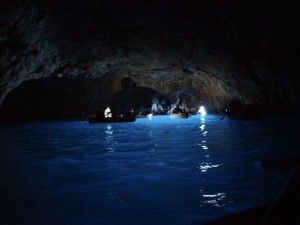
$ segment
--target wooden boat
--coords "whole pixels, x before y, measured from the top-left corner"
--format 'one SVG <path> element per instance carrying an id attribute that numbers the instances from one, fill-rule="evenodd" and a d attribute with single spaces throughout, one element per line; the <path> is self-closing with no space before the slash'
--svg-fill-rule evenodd
<path id="1" fill-rule="evenodd" d="M 185 119 L 189 117 L 189 113 L 187 112 L 180 112 L 176 113 L 172 113 L 169 115 L 171 119 L 172 118 L 181 118 Z"/>
<path id="2" fill-rule="evenodd" d="M 90 115 L 89 117 L 88 115 L 88 120 L 90 124 L 99 123 L 113 123 L 130 122 L 134 122 L 136 121 L 136 117 L 135 115 L 125 116 L 107 117 L 98 117 L 94 115 Z"/>

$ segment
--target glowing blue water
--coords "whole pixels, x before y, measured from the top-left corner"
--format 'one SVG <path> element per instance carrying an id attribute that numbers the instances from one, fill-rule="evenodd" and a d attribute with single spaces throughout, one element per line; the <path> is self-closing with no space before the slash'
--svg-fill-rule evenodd
<path id="1" fill-rule="evenodd" d="M 0 200 L 0 224 L 75 224 L 84 225 L 88 224 L 119 225 L 123 224 L 140 225 L 180 225 L 203 224 L 216 218 L 271 201 L 277 194 L 286 180 L 288 171 L 274 169 L 265 169 L 261 163 L 261 159 L 269 159 L 299 156 L 298 125 L 294 120 L 265 119 L 261 121 L 236 121 L 225 118 L 221 121 L 219 116 L 209 115 L 202 119 L 198 115 L 187 119 L 171 119 L 166 116 L 157 116 L 152 119 L 139 119 L 134 123 L 98 124 L 89 125 L 87 121 L 22 123 L 4 124 L 0 125 L 0 173 L 1 177 Z"/>

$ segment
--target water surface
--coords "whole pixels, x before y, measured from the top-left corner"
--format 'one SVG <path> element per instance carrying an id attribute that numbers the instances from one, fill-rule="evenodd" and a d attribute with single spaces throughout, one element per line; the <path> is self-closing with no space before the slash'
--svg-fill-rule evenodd
<path id="1" fill-rule="evenodd" d="M 299 120 L 274 118 L 257 121 L 237 121 L 213 115 L 203 117 L 193 116 L 187 119 L 171 119 L 166 116 L 156 116 L 151 119 L 139 119 L 134 123 L 90 124 L 86 121 L 16 123 L 0 124 L 0 176 L 1 180 L 0 197 L 0 224 L 64 224 L 143 225 L 186 225 L 203 224 L 216 218 L 272 201 L 277 195 L 286 181 L 289 171 L 283 169 L 262 167 L 262 160 L 300 157 L 298 135 Z"/>

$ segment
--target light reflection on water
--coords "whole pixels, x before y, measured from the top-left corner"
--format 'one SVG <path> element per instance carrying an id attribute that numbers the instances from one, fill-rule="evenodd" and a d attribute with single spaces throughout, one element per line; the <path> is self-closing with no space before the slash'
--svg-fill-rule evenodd
<path id="1" fill-rule="evenodd" d="M 203 163 L 199 164 L 197 168 L 202 172 L 207 172 L 208 170 L 209 169 L 216 168 L 221 166 L 221 164 L 215 164 L 204 162 L 206 163 Z"/>
<path id="2" fill-rule="evenodd" d="M 89 125 L 86 121 L 26 123 L 6 124 L 0 126 L 0 170 L 1 180 L 0 205 L 5 207 L 1 212 L 0 224 L 10 223 L 13 218 L 19 218 L 13 223 L 28 221 L 27 224 L 172 224 L 202 224 L 223 215 L 267 202 L 274 198 L 287 178 L 288 172 L 280 170 L 267 170 L 261 166 L 261 159 L 279 157 L 298 157 L 298 124 L 293 121 L 269 120 L 257 121 L 234 121 L 226 118 L 221 121 L 219 116 L 208 115 L 204 117 L 194 116 L 187 119 L 171 119 L 166 116 L 155 116 L 150 119 L 139 119 L 134 123 L 98 124 Z"/>
<path id="3" fill-rule="evenodd" d="M 114 146 L 117 142 L 114 140 L 114 136 L 113 132 L 114 134 L 113 127 L 111 125 L 107 125 L 106 127 L 105 134 L 105 139 L 106 141 L 109 145 L 109 147 L 105 148 L 109 151 L 107 152 L 115 152 L 116 148 Z"/>
<path id="4" fill-rule="evenodd" d="M 203 205 L 202 206 L 206 204 L 211 204 L 217 207 L 224 207 L 229 204 L 233 202 L 230 202 L 226 201 L 226 194 L 224 193 L 218 193 L 214 194 L 204 194 L 202 195 L 204 199 L 207 199 L 202 201 Z"/>

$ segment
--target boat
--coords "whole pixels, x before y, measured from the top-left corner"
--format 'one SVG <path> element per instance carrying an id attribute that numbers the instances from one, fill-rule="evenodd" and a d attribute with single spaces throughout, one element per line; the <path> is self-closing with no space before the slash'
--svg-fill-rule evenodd
<path id="1" fill-rule="evenodd" d="M 153 113 L 143 114 L 140 113 L 135 116 L 138 118 L 151 118 L 153 115 Z"/>
<path id="2" fill-rule="evenodd" d="M 184 119 L 189 117 L 189 113 L 187 112 L 176 112 L 178 113 L 173 113 L 169 114 L 170 118 L 183 118 Z"/>
<path id="3" fill-rule="evenodd" d="M 185 108 L 185 107 L 180 105 L 180 99 L 177 99 L 176 103 L 172 105 L 171 109 L 166 113 L 169 114 L 170 118 L 174 118 L 175 119 L 180 118 L 185 119 L 189 117 L 189 113 Z"/>
<path id="4" fill-rule="evenodd" d="M 130 122 L 135 122 L 136 120 L 136 116 L 134 115 L 124 116 L 106 117 L 98 117 L 95 115 L 89 115 L 88 118 L 89 124 L 100 123 L 113 123 Z"/>
<path id="5" fill-rule="evenodd" d="M 225 107 L 225 115 L 227 115 L 230 119 L 243 120 L 258 120 L 262 119 L 264 115 L 264 111 L 263 107 L 256 105 L 248 105 L 242 104 L 240 100 L 239 100 L 233 99 L 235 100 L 231 100 L 230 105 Z"/>
<path id="6" fill-rule="evenodd" d="M 96 114 L 93 114 L 88 116 L 88 120 L 90 124 L 99 123 L 112 123 L 131 122 L 135 122 L 136 120 L 136 116 L 133 111 L 126 112 L 119 114 L 112 113 L 110 107 L 107 107 L 104 112 L 101 109 L 97 110 Z"/>

